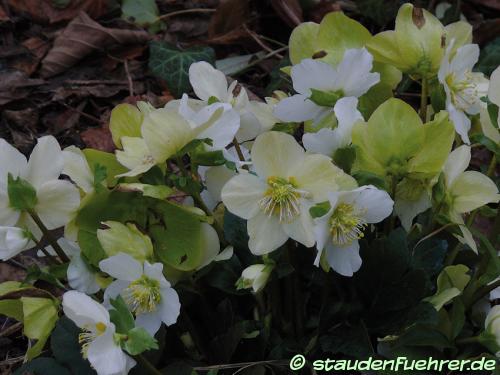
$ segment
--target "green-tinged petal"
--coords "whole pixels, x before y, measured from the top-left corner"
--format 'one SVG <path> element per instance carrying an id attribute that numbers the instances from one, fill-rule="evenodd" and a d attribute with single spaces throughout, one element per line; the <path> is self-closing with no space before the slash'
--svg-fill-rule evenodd
<path id="1" fill-rule="evenodd" d="M 46 341 L 49 337 L 58 319 L 58 302 L 53 299 L 46 298 L 22 297 L 21 302 L 23 307 L 24 323 L 24 334 L 29 338 L 38 340 L 36 344 L 28 350 L 27 355 L 28 360 L 38 356 L 42 351 Z"/>
<path id="2" fill-rule="evenodd" d="M 112 256 L 122 252 L 132 256 L 139 261 L 143 261 L 150 258 L 153 253 L 153 246 L 150 238 L 139 230 L 136 225 L 131 223 L 125 224 L 113 221 L 108 221 L 103 223 L 107 228 L 97 230 L 97 236 L 100 243 L 108 256 Z"/>
<path id="3" fill-rule="evenodd" d="M 122 146 L 121 139 L 123 136 L 132 137 L 140 137 L 142 120 L 143 120 L 143 115 L 138 108 L 130 104 L 123 103 L 116 106 L 111 113 L 109 126 L 112 136 L 113 141 L 116 147 L 121 148 Z"/>
<path id="4" fill-rule="evenodd" d="M 446 44 L 449 45 L 453 39 L 453 46 L 451 51 L 451 55 L 460 47 L 464 45 L 472 43 L 472 25 L 465 21 L 458 21 L 445 26 Z"/>
<path id="5" fill-rule="evenodd" d="M 419 116 L 411 106 L 398 99 L 390 99 L 385 102 L 373 113 L 365 127 L 355 127 L 353 134 L 353 144 L 360 148 L 360 158 L 355 161 L 355 169 L 368 171 L 381 175 L 389 174 L 400 175 L 406 171 L 408 160 L 420 151 L 425 138 L 424 130 Z M 383 171 L 379 168 L 373 169 L 376 164 L 382 165 Z"/>
<path id="6" fill-rule="evenodd" d="M 425 139 L 424 138 L 423 146 L 415 156 L 409 163 L 409 171 L 416 174 L 419 177 L 431 177 L 439 173 L 451 150 L 455 134 L 454 128 L 448 117 L 446 112 L 443 111 L 436 115 L 433 121 L 426 124 L 423 127 Z"/>
<path id="7" fill-rule="evenodd" d="M 116 157 L 119 163 L 128 168 L 131 172 L 123 173 L 116 177 L 127 176 L 135 176 L 145 172 L 154 166 L 156 163 L 149 150 L 144 139 L 137 137 L 126 137 L 120 138 L 123 146 L 123 151 L 119 150 L 116 151 Z"/>
<path id="8" fill-rule="evenodd" d="M 224 204 L 229 211 L 236 215 L 245 219 L 249 219 L 255 216 L 260 211 L 259 200 L 262 199 L 267 188 L 267 184 L 266 184 L 256 176 L 248 173 L 242 173 L 230 179 L 223 188 L 221 192 L 221 197 Z"/>
<path id="9" fill-rule="evenodd" d="M 403 71 L 409 70 L 410 66 L 406 65 L 401 57 L 396 38 L 396 34 L 395 31 L 384 31 L 373 36 L 366 46 L 369 51 L 374 57 L 377 62 L 391 65 Z"/>
<path id="10" fill-rule="evenodd" d="M 386 172 L 383 165 L 376 160 L 372 157 L 372 152 L 370 142 L 367 136 L 367 129 L 368 125 L 365 123 L 358 123 L 353 127 L 352 136 L 352 144 L 356 146 L 356 157 L 355 161 L 353 165 L 353 171 L 368 171 L 380 176 L 385 176 Z"/>
<path id="11" fill-rule="evenodd" d="M 289 42 L 289 52 L 291 64 L 297 64 L 306 58 L 310 58 L 318 51 L 316 43 L 317 41 L 317 35 L 319 31 L 320 25 L 313 22 L 305 22 L 296 27 L 291 34 Z"/>
<path id="12" fill-rule="evenodd" d="M 470 277 L 468 274 L 469 268 L 464 265 L 460 264 L 458 265 L 448 266 L 439 274 L 437 281 L 437 292 L 432 296 L 424 299 L 434 305 L 435 309 L 439 311 L 443 306 L 453 300 L 456 296 L 460 295 L 470 281 Z"/>
<path id="13" fill-rule="evenodd" d="M 450 192 L 453 198 L 453 209 L 460 213 L 469 212 L 486 204 L 491 203 L 497 203 L 500 198 L 496 184 L 491 179 L 479 172 L 473 171 L 466 171 L 457 177 L 450 188 Z"/>
<path id="14" fill-rule="evenodd" d="M 391 65 L 382 63 L 375 61 L 373 65 L 373 72 L 380 72 L 380 84 L 383 84 L 395 89 L 402 79 L 402 74 L 400 70 Z"/>
<path id="15" fill-rule="evenodd" d="M 322 59 L 327 62 L 337 64 L 342 58 L 345 50 L 350 49 L 363 47 L 371 37 L 370 32 L 362 25 L 358 22 L 348 17 L 342 12 L 333 12 L 326 15 L 321 22 L 317 38 L 317 47 L 318 51 L 323 51 L 327 53 Z"/>
<path id="16" fill-rule="evenodd" d="M 448 157 L 443 168 L 443 171 L 446 179 L 446 183 L 448 187 L 452 186 L 456 178 L 460 175 L 466 170 L 469 165 L 471 158 L 471 151 L 470 147 L 466 145 L 462 145 L 451 152 Z"/>
<path id="17" fill-rule="evenodd" d="M 188 122 L 179 114 L 175 110 L 171 110 L 162 108 L 151 112 L 145 117 L 142 127 L 142 135 L 151 154 L 157 163 L 162 163 L 182 149 L 188 143 L 196 137 Z"/>
<path id="18" fill-rule="evenodd" d="M 462 243 L 468 245 L 477 255 L 478 251 L 477 245 L 474 239 L 472 234 L 465 224 L 463 224 L 459 226 L 463 236 L 457 235 L 454 236 Z"/>
<path id="19" fill-rule="evenodd" d="M 289 177 L 296 166 L 301 163 L 305 153 L 302 148 L 292 136 L 281 132 L 272 131 L 264 133 L 257 138 L 252 146 L 251 153 L 253 164 L 256 172 L 259 177 L 266 178 L 271 176 L 280 177 Z"/>
<path id="20" fill-rule="evenodd" d="M 485 107 L 481 107 L 480 114 L 480 118 L 481 128 L 484 135 L 492 140 L 497 144 L 500 144 L 500 134 L 499 129 L 494 126 L 491 120 L 491 118 L 487 108 Z M 500 90 L 500 85 L 499 88 Z"/>
<path id="21" fill-rule="evenodd" d="M 444 45 L 443 40 L 445 32 L 444 28 L 440 21 L 433 15 L 425 9 L 415 7 L 411 4 L 407 3 L 402 5 L 398 12 L 395 29 L 396 33 L 396 39 L 401 58 L 407 66 L 411 66 L 409 73 L 414 72 L 420 74 L 434 74 L 439 68 L 444 52 Z"/>

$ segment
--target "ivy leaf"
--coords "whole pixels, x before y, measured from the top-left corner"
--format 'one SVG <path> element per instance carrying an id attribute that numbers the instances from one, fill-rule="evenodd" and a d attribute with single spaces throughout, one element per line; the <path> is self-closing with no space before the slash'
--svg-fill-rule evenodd
<path id="1" fill-rule="evenodd" d="M 166 81 L 169 91 L 173 93 L 176 97 L 180 97 L 183 93 L 191 90 L 188 71 L 191 64 L 200 61 L 206 61 L 212 64 L 215 64 L 215 53 L 213 49 L 209 47 L 193 47 L 182 51 L 169 43 L 154 41 L 150 43 L 150 50 L 149 67 L 154 75 Z"/>
<path id="2" fill-rule="evenodd" d="M 128 353 L 132 355 L 136 355 L 140 354 L 145 351 L 152 349 L 157 349 L 159 348 L 157 340 L 148 333 L 144 328 L 140 327 L 136 327 L 127 332 L 127 339 L 123 343 L 123 347 Z"/>
<path id="3" fill-rule="evenodd" d="M 8 177 L 8 192 L 9 202 L 11 207 L 17 210 L 30 210 L 34 208 L 37 203 L 37 197 L 35 188 L 31 184 L 25 180 L 19 177 L 15 178 L 9 172 Z"/>
<path id="4" fill-rule="evenodd" d="M 109 312 L 111 321 L 115 324 L 117 333 L 127 334 L 131 330 L 135 327 L 134 319 L 132 315 L 120 294 L 116 299 L 110 299 L 110 302 L 114 309 L 111 309 Z"/>

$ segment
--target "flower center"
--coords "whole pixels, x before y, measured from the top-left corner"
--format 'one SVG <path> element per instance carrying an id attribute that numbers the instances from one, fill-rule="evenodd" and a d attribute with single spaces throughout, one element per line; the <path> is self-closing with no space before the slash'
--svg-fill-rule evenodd
<path id="1" fill-rule="evenodd" d="M 81 352 L 84 358 L 87 359 L 88 348 L 89 344 L 106 331 L 106 326 L 103 322 L 98 322 L 95 326 L 95 330 L 92 330 L 84 328 L 78 337 L 79 344 L 81 345 Z"/>
<path id="2" fill-rule="evenodd" d="M 259 202 L 259 206 L 268 216 L 277 215 L 280 222 L 292 222 L 300 213 L 300 202 L 299 200 L 303 192 L 297 189 L 292 176 L 288 179 L 278 177 L 270 177 L 267 179 L 268 189 L 265 193 L 263 198 Z"/>
<path id="3" fill-rule="evenodd" d="M 330 231 L 333 243 L 337 245 L 346 245 L 350 244 L 354 241 L 364 237 L 363 231 L 367 225 L 360 212 L 356 210 L 354 206 L 345 203 L 341 203 L 336 208 L 330 220 Z"/>
<path id="4" fill-rule="evenodd" d="M 445 79 L 447 84 L 450 89 L 451 100 L 455 107 L 461 110 L 467 110 L 471 106 L 477 103 L 479 99 L 479 92 L 477 86 L 474 82 L 472 77 L 470 73 L 465 73 L 465 80 L 456 80 L 455 74 L 451 73 Z"/>
<path id="5" fill-rule="evenodd" d="M 144 275 L 134 281 L 124 290 L 123 297 L 127 304 L 135 314 L 147 313 L 154 311 L 161 300 L 160 287 L 158 280 L 154 280 Z"/>

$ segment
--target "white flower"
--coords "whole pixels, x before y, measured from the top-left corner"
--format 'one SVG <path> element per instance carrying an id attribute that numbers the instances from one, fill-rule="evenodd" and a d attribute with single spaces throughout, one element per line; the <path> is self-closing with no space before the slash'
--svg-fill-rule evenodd
<path id="1" fill-rule="evenodd" d="M 274 268 L 274 264 L 256 264 L 248 267 L 243 270 L 240 279 L 236 282 L 237 289 L 245 289 L 252 288 L 253 292 L 256 293 L 262 290 L 265 286 Z"/>
<path id="2" fill-rule="evenodd" d="M 15 256 L 21 252 L 34 245 L 34 244 L 31 240 L 29 233 L 22 229 L 17 227 L 10 227 L 0 226 L 0 259 L 4 261 L 9 259 Z"/>
<path id="3" fill-rule="evenodd" d="M 334 67 L 327 63 L 311 59 L 305 59 L 300 63 L 292 67 L 291 74 L 294 89 L 298 94 L 282 100 L 276 105 L 274 113 L 277 118 L 289 122 L 299 122 L 311 120 L 316 124 L 322 120 L 331 111 L 333 104 L 327 103 L 343 97 L 359 97 L 365 93 L 380 80 L 380 73 L 371 73 L 373 57 L 366 49 L 346 49 L 343 59 L 338 66 Z M 320 92 L 327 100 L 314 102 L 315 91 Z"/>
<path id="4" fill-rule="evenodd" d="M 333 108 L 338 124 L 335 129 L 323 128 L 315 133 L 305 133 L 302 138 L 305 149 L 310 152 L 319 153 L 329 156 L 333 156 L 336 150 L 348 146 L 352 140 L 351 136 L 353 127 L 358 121 L 364 120 L 361 114 L 357 109 L 358 99 L 354 97 L 346 97 L 338 100 Z"/>
<path id="5" fill-rule="evenodd" d="M 79 206 L 80 198 L 78 190 L 71 182 L 59 180 L 64 166 L 62 152 L 58 143 L 54 137 L 46 136 L 39 139 L 27 162 L 26 157 L 4 140 L 0 138 L 0 225 L 7 226 L 23 226 L 20 222 L 21 212 L 12 208 L 9 201 L 8 190 L 8 176 L 9 172 L 15 178 L 20 177 L 31 185 L 36 192 L 37 201 L 34 210 L 48 229 L 54 229 L 66 225 Z"/>
<path id="6" fill-rule="evenodd" d="M 451 42 L 442 61 L 438 74 L 439 81 L 444 87 L 446 94 L 446 108 L 454 125 L 456 131 L 461 137 L 464 143 L 471 144 L 468 135 L 471 125 L 471 121 L 467 115 L 474 115 L 479 113 L 484 105 L 479 98 L 485 96 L 488 89 L 488 81 L 482 73 L 473 73 L 472 70 L 479 57 L 479 46 L 475 44 L 469 44 L 462 46 L 456 50 L 456 54 L 451 58 L 452 47 L 454 43 Z"/>
<path id="7" fill-rule="evenodd" d="M 222 200 L 228 210 L 247 221 L 247 227 L 250 239 L 249 248 L 256 255 L 267 254 L 284 244 L 289 237 L 309 247 L 315 242 L 312 226 L 312 219 L 308 211 L 311 204 L 326 200 L 327 192 L 337 190 L 342 187 L 351 188 L 356 186 L 356 182 L 331 163 L 331 159 L 323 155 L 307 155 L 292 136 L 279 132 L 267 132 L 256 138 L 251 151 L 253 166 L 256 174 L 246 173 L 244 171 L 229 180 L 222 190 Z"/>
<path id="8" fill-rule="evenodd" d="M 87 194 L 94 192 L 94 175 L 82 150 L 74 146 L 69 146 L 62 151 L 64 166 L 62 173 L 70 177 L 73 182 Z"/>
<path id="9" fill-rule="evenodd" d="M 126 253 L 120 253 L 99 262 L 100 269 L 116 279 L 105 291 L 105 302 L 121 295 L 131 311 L 136 315 L 136 325 L 145 328 L 153 337 L 163 322 L 167 325 L 171 325 L 176 322 L 180 312 L 180 303 L 177 293 L 163 275 L 163 265 L 159 263 L 150 264 L 147 260 L 142 264 Z"/>
<path id="10" fill-rule="evenodd" d="M 80 344 L 82 344 L 82 353 L 99 375 L 118 375 L 127 374 L 130 369 L 135 366 L 136 362 L 130 357 L 124 353 L 114 337 L 115 333 L 115 326 L 110 320 L 109 312 L 101 305 L 83 293 L 75 291 L 69 291 L 64 294 L 62 304 L 65 315 L 75 323 L 83 331 L 79 337 Z"/>
<path id="11" fill-rule="evenodd" d="M 354 190 L 328 193 L 328 200 L 331 208 L 325 215 L 314 219 L 318 253 L 314 263 L 318 267 L 324 250 L 327 263 L 337 272 L 345 276 L 351 276 L 360 268 L 362 260 L 359 254 L 359 244 L 358 240 L 364 236 L 364 229 L 368 224 L 380 222 L 391 214 L 394 203 L 387 192 L 378 189 L 373 186 L 363 186 Z"/>
<path id="12" fill-rule="evenodd" d="M 196 136 L 199 139 L 209 138 L 213 141 L 213 145 L 208 149 L 215 150 L 222 150 L 232 142 L 240 126 L 240 116 L 229 104 L 223 103 L 216 103 L 206 106 L 192 105 L 187 95 L 188 94 L 184 94 L 178 104 L 178 112 L 195 128 L 201 126 L 211 118 L 216 110 L 222 109 L 222 113 L 218 119 L 209 127 Z M 174 106 L 176 101 L 170 101 L 167 105 Z"/>
<path id="13" fill-rule="evenodd" d="M 213 100 L 228 104 L 240 115 L 240 128 L 236 136 L 239 142 L 247 141 L 254 138 L 263 132 L 271 129 L 274 124 L 273 119 L 269 117 L 264 103 L 249 100 L 246 90 L 242 87 L 237 95 L 234 94 L 237 85 L 237 81 L 233 81 L 228 87 L 226 76 L 207 62 L 202 61 L 192 64 L 189 69 L 189 80 L 197 97 L 205 104 Z"/>
<path id="14" fill-rule="evenodd" d="M 443 169 L 445 177 L 446 189 L 446 195 L 445 199 L 447 206 L 449 216 L 452 222 L 459 224 L 463 237 L 458 236 L 460 242 L 468 244 L 477 254 L 477 246 L 470 232 L 463 221 L 462 214 L 469 212 L 489 203 L 497 203 L 500 198 L 496 184 L 489 178 L 480 172 L 474 171 L 466 171 L 471 158 L 471 151 L 469 146 L 462 145 L 450 153 Z"/>
<path id="15" fill-rule="evenodd" d="M 500 305 L 495 305 L 497 306 L 492 307 L 487 316 L 485 322 L 485 330 L 487 335 L 492 338 L 493 344 L 492 346 L 496 347 L 497 352 L 495 356 L 500 357 Z"/>
<path id="16" fill-rule="evenodd" d="M 486 106 L 481 108 L 481 123 L 482 129 L 484 134 L 498 144 L 500 141 L 500 133 L 498 127 L 494 126 L 491 119 Z M 489 100 L 496 105 L 500 107 L 500 67 L 497 67 L 492 73 L 490 77 L 490 81 L 488 95 Z M 497 124 L 500 124 L 500 110 L 498 116 L 496 120 Z"/>

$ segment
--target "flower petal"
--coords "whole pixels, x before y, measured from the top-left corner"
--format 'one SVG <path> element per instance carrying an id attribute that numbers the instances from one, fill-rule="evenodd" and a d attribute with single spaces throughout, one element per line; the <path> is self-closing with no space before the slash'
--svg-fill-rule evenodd
<path id="1" fill-rule="evenodd" d="M 337 74 L 336 89 L 342 89 L 345 96 L 352 96 L 359 97 L 368 91 L 370 87 L 371 87 L 380 81 L 380 73 L 371 73 L 373 62 L 373 56 L 364 48 L 360 49 L 350 49 L 345 51 L 343 59 L 337 68 L 338 76 Z"/>
<path id="2" fill-rule="evenodd" d="M 466 171 L 459 175 L 454 181 L 450 188 L 450 192 L 454 198 L 453 201 L 453 207 L 457 212 L 462 213 L 469 212 L 486 204 L 491 203 L 497 203 L 500 197 L 496 184 L 489 178 L 480 172 L 474 171 Z"/>
<path id="3" fill-rule="evenodd" d="M 9 199 L 7 193 L 0 190 L 0 225 L 7 226 L 15 226 L 18 221 L 21 215 L 20 211 L 13 210 L 10 206 Z"/>
<path id="4" fill-rule="evenodd" d="M 316 202 L 326 201 L 328 192 L 338 190 L 338 185 L 336 181 L 339 174 L 338 170 L 332 163 L 330 158 L 324 155 L 316 154 L 307 154 L 301 163 L 297 163 L 294 169 L 288 174 L 294 177 L 299 190 L 303 190 L 311 194 L 308 198 L 309 198 Z"/>
<path id="5" fill-rule="evenodd" d="M 367 223 L 377 223 L 382 221 L 392 213 L 393 209 L 394 203 L 390 196 L 386 191 L 378 189 L 373 186 L 369 185 L 367 186 L 363 186 L 350 192 L 343 193 L 342 200 L 346 202 L 353 202 L 357 208 L 362 211 L 365 219 Z"/>
<path id="6" fill-rule="evenodd" d="M 478 61 L 480 52 L 478 44 L 468 44 L 458 48 L 455 55 L 450 63 L 450 68 L 457 78 L 459 79 L 463 78 L 466 72 L 470 72 Z"/>
<path id="7" fill-rule="evenodd" d="M 92 271 L 82 259 L 80 255 L 75 255 L 77 256 L 72 257 L 67 270 L 67 276 L 70 287 L 78 291 L 88 294 L 93 294 L 100 290 L 99 284 L 97 282 L 96 274 Z"/>
<path id="8" fill-rule="evenodd" d="M 62 173 L 70 177 L 72 181 L 86 193 L 93 191 L 94 187 L 94 176 L 82 151 L 78 148 L 74 146 L 70 146 L 66 148 L 62 152 L 64 163 L 64 167 Z"/>
<path id="9" fill-rule="evenodd" d="M 162 323 L 161 317 L 157 311 L 149 313 L 138 314 L 135 320 L 136 326 L 144 328 L 153 338 L 156 333 L 160 328 Z"/>
<path id="10" fill-rule="evenodd" d="M 109 312 L 100 304 L 85 294 L 77 291 L 69 291 L 65 293 L 64 292 L 62 304 L 65 315 L 75 323 L 78 327 L 94 331 L 96 323 L 103 323 L 109 326 L 110 322 Z"/>
<path id="11" fill-rule="evenodd" d="M 99 336 L 88 345 L 87 357 L 92 366 L 99 375 L 112 375 L 125 374 L 127 366 L 127 356 L 115 342 L 113 337 L 114 332 L 108 329 L 104 334 Z"/>
<path id="12" fill-rule="evenodd" d="M 128 281 L 119 280 L 115 280 L 105 289 L 103 299 L 103 305 L 107 308 L 111 308 L 110 300 L 112 299 L 116 299 L 123 291 L 125 289 L 130 285 L 130 282 Z"/>
<path id="13" fill-rule="evenodd" d="M 273 251 L 282 245 L 287 241 L 288 237 L 281 224 L 276 216 L 269 216 L 262 212 L 260 212 L 255 216 L 247 221 L 247 228 L 250 239 L 249 240 L 249 250 L 255 255 L 263 255 Z"/>
<path id="14" fill-rule="evenodd" d="M 37 214 L 48 229 L 54 229 L 66 225 L 71 219 L 80 205 L 80 194 L 75 185 L 68 181 L 56 180 L 52 180 L 41 184 L 37 190 L 38 204 L 34 207 Z"/>
<path id="15" fill-rule="evenodd" d="M 394 206 L 394 212 L 399 218 L 404 229 L 409 232 L 411 228 L 413 220 L 417 215 L 425 211 L 432 206 L 430 198 L 427 192 L 425 190 L 418 199 L 414 201 L 404 200 L 397 197 Z"/>
<path id="16" fill-rule="evenodd" d="M 322 154 L 327 156 L 332 157 L 334 153 L 337 149 L 341 147 L 341 140 L 338 133 L 334 130 L 327 128 L 321 128 L 318 132 L 314 133 L 305 133 L 302 138 L 302 141 L 305 149 L 310 152 Z"/>
<path id="17" fill-rule="evenodd" d="M 217 70 L 207 62 L 201 61 L 190 65 L 189 70 L 189 80 L 197 97 L 207 102 L 209 98 L 213 96 L 222 101 L 226 100 L 228 88 L 226 76 L 221 71 Z"/>
<path id="18" fill-rule="evenodd" d="M 161 290 L 161 301 L 157 308 L 158 308 L 158 313 L 162 321 L 168 326 L 175 324 L 177 320 L 180 313 L 181 304 L 177 292 L 172 288 L 165 288 Z"/>
<path id="19" fill-rule="evenodd" d="M 156 164 L 154 159 L 144 139 L 137 137 L 131 137 L 125 136 L 121 138 L 123 150 L 116 150 L 116 157 L 118 162 L 130 170 L 130 172 L 124 173 L 115 177 L 133 177 L 146 172 Z"/>
<path id="20" fill-rule="evenodd" d="M 450 119 L 455 127 L 455 131 L 461 136 L 463 142 L 468 145 L 470 144 L 470 139 L 469 141 L 468 133 L 471 127 L 471 121 L 465 113 L 461 111 L 456 109 L 453 105 L 450 104 L 446 107 L 449 113 Z"/>
<path id="21" fill-rule="evenodd" d="M 259 202 L 267 189 L 267 185 L 256 176 L 248 173 L 242 173 L 231 178 L 224 186 L 221 192 L 221 197 L 224 204 L 230 212 L 244 219 L 249 219 L 255 216 L 260 211 Z"/>
<path id="22" fill-rule="evenodd" d="M 225 108 L 220 104 L 213 104 L 214 108 L 224 108 L 224 111 L 218 119 L 210 126 L 199 134 L 197 136 L 198 139 L 210 138 L 214 143 L 211 148 L 218 150 L 223 149 L 233 141 L 236 134 L 240 127 L 240 117 L 236 110 Z"/>
<path id="23" fill-rule="evenodd" d="M 27 162 L 26 157 L 15 148 L 3 139 L 0 138 L 0 190 L 7 190 L 7 179 L 8 173 L 12 173 L 13 177 L 17 177 L 24 174 L 27 167 Z"/>
<path id="24" fill-rule="evenodd" d="M 462 145 L 451 152 L 448 157 L 443 168 L 444 173 L 446 178 L 446 183 L 449 188 L 452 185 L 457 177 L 465 171 L 469 165 L 471 158 L 471 151 L 470 147 L 466 145 Z"/>
<path id="25" fill-rule="evenodd" d="M 28 243 L 29 244 L 30 240 L 25 234 L 24 230 L 20 228 L 16 227 L 10 227 L 0 226 L 0 259 L 5 261 L 15 256 L 27 248 Z"/>
<path id="26" fill-rule="evenodd" d="M 318 90 L 327 91 L 332 89 L 332 84 L 337 78 L 337 70 L 329 64 L 321 61 L 310 59 L 304 59 L 299 64 L 295 65 L 291 68 L 291 75 L 294 90 L 299 93 L 307 96 L 311 96 L 311 88 Z"/>
<path id="27" fill-rule="evenodd" d="M 99 262 L 99 268 L 104 272 L 105 272 L 116 279 L 126 281 L 132 281 L 136 280 L 142 276 L 143 272 L 143 268 L 142 264 L 131 256 L 127 254 L 123 253 L 117 253 L 119 254 L 110 257 Z"/>
<path id="28" fill-rule="evenodd" d="M 58 142 L 53 136 L 45 136 L 38 139 L 37 144 L 34 148 L 30 156 L 27 167 L 26 174 L 24 178 L 36 188 L 38 188 L 46 182 L 58 179 L 64 168 L 64 161 L 62 151 Z"/>
<path id="29" fill-rule="evenodd" d="M 203 242 L 203 258 L 200 264 L 196 269 L 200 269 L 206 266 L 216 259 L 219 253 L 220 249 L 220 243 L 218 235 L 216 231 L 212 226 L 207 223 L 202 223 L 201 227 Z"/>
<path id="30" fill-rule="evenodd" d="M 326 258 L 329 264 L 335 271 L 344 276 L 350 277 L 361 268 L 362 260 L 359 254 L 359 245 L 358 241 L 353 241 L 351 244 L 343 246 L 334 245 L 334 244 L 330 242 L 325 249 L 326 253 Z"/>
<path id="31" fill-rule="evenodd" d="M 334 107 L 334 112 L 338 122 L 337 132 L 337 136 L 339 139 L 339 147 L 343 147 L 349 145 L 352 140 L 352 129 L 356 122 L 364 120 L 362 115 L 357 109 L 358 99 L 354 97 L 346 97 L 338 100 Z"/>
<path id="32" fill-rule="evenodd" d="M 279 120 L 286 122 L 300 122 L 313 119 L 319 116 L 326 108 L 316 104 L 305 95 L 297 94 L 280 101 L 275 107 L 273 113 Z"/>
<path id="33" fill-rule="evenodd" d="M 287 235 L 291 238 L 307 247 L 312 247 L 315 242 L 315 236 L 314 229 L 313 220 L 309 213 L 309 208 L 312 206 L 305 201 L 306 200 L 301 200 L 300 205 L 300 214 L 292 222 L 288 223 L 283 223 L 283 229 Z"/>
<path id="34" fill-rule="evenodd" d="M 305 152 L 292 136 L 281 132 L 271 131 L 260 135 L 255 141 L 251 150 L 251 154 L 253 165 L 258 176 L 264 178 L 273 176 L 278 177 L 287 177 L 291 176 L 290 172 L 298 165 L 302 164 Z"/>

